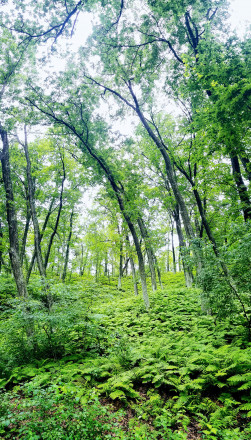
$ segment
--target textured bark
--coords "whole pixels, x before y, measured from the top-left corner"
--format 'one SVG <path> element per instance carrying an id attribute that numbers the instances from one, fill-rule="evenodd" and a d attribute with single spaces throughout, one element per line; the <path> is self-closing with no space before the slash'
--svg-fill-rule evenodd
<path id="1" fill-rule="evenodd" d="M 68 264 L 69 258 L 69 254 L 71 239 L 72 235 L 73 221 L 74 212 L 72 210 L 70 217 L 70 227 L 69 234 L 67 240 L 66 252 L 64 266 L 62 278 L 63 283 L 64 282 L 66 277 Z"/>
<path id="2" fill-rule="evenodd" d="M 9 251 L 12 269 L 18 292 L 19 296 L 24 297 L 28 297 L 27 286 L 23 275 L 19 251 L 19 247 L 18 230 L 15 207 L 14 197 L 11 177 L 9 157 L 9 148 L 7 132 L 0 126 L 0 133 L 2 141 L 3 146 L 2 150 L 0 154 L 2 167 L 2 171 L 5 191 L 6 199 L 6 208 L 7 218 L 9 233 L 9 242 L 10 246 Z"/>
<path id="3" fill-rule="evenodd" d="M 249 197 L 248 192 L 242 177 L 238 158 L 237 156 L 233 156 L 232 158 L 231 156 L 231 162 L 233 175 L 236 185 L 239 196 L 241 203 L 241 208 L 243 212 L 244 220 L 246 221 L 251 219 L 251 203 Z"/>

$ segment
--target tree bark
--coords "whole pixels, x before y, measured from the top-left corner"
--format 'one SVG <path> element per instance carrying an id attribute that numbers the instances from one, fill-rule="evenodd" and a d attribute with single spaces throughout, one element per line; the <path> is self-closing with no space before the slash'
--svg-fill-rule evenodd
<path id="1" fill-rule="evenodd" d="M 123 267 L 123 245 L 122 234 L 119 227 L 119 223 L 118 222 L 117 227 L 120 241 L 119 246 L 119 274 L 117 287 L 120 291 L 122 287 Z"/>
<path id="2" fill-rule="evenodd" d="M 185 242 L 182 231 L 180 219 L 178 206 L 177 205 L 173 213 L 175 222 L 176 224 L 176 228 L 179 241 L 179 246 L 182 262 L 184 273 L 186 284 L 187 287 L 191 287 L 194 281 L 193 273 L 192 272 L 191 268 L 187 265 L 186 260 L 186 247 Z"/>
<path id="3" fill-rule="evenodd" d="M 157 286 L 155 268 L 154 260 L 154 256 L 150 241 L 149 235 L 147 229 L 143 220 L 140 216 L 137 220 L 139 226 L 142 238 L 144 239 L 148 262 L 150 270 L 151 278 L 152 290 L 155 291 L 157 290 Z"/>
<path id="4" fill-rule="evenodd" d="M 41 245 L 40 246 L 41 240 L 39 226 L 36 210 L 35 201 L 35 191 L 34 182 L 32 176 L 31 168 L 31 164 L 28 147 L 27 130 L 25 125 L 24 129 L 25 139 L 22 145 L 24 149 L 27 167 L 26 170 L 27 174 L 28 190 L 29 201 L 34 232 L 34 237 L 36 256 L 37 264 L 40 275 L 44 280 L 46 276 L 45 268 L 42 256 Z"/>
<path id="5" fill-rule="evenodd" d="M 2 225 L 0 221 L 0 274 L 2 270 L 2 266 L 4 265 L 3 254 L 2 248 L 3 242 L 3 236 Z"/>
<path id="6" fill-rule="evenodd" d="M 248 158 L 241 156 L 240 155 L 240 159 L 245 170 L 247 177 L 249 181 L 250 183 L 251 181 L 251 164 Z"/>
<path id="7" fill-rule="evenodd" d="M 173 237 L 174 233 L 174 226 L 172 222 L 171 231 L 171 242 L 172 248 L 173 264 L 173 270 L 175 274 L 176 272 L 176 258 L 175 254 L 174 241 Z"/>
<path id="8" fill-rule="evenodd" d="M 9 251 L 12 269 L 18 292 L 19 296 L 26 298 L 28 297 L 28 293 L 26 283 L 23 275 L 21 263 L 20 259 L 19 248 L 18 229 L 16 215 L 14 198 L 10 167 L 9 154 L 9 146 L 7 133 L 0 124 L 0 133 L 2 141 L 3 146 L 2 150 L 0 154 L 2 167 L 2 171 L 5 191 L 6 199 L 6 208 L 7 218 L 9 233 L 9 241 L 10 247 Z"/>
<path id="9" fill-rule="evenodd" d="M 168 231 L 167 246 L 167 258 L 166 271 L 168 272 L 170 271 L 169 258 L 169 233 Z"/>
<path id="10" fill-rule="evenodd" d="M 25 253 L 27 239 L 30 223 L 31 218 L 31 214 L 30 207 L 28 199 L 27 199 L 26 218 L 26 222 L 24 231 L 22 239 L 21 247 L 20 256 L 21 265 L 23 266 L 23 262 Z"/>
<path id="11" fill-rule="evenodd" d="M 128 250 L 129 258 L 131 269 L 133 281 L 134 287 L 134 291 L 136 297 L 138 294 L 138 290 L 137 279 L 136 275 L 135 266 L 133 258 L 131 254 L 130 240 L 128 234 L 126 235 L 126 239 L 128 246 Z"/>
<path id="12" fill-rule="evenodd" d="M 132 89 L 132 88 L 129 82 L 129 89 L 134 101 L 135 105 L 135 110 L 142 124 L 145 128 L 147 132 L 154 142 L 163 157 L 165 164 L 167 176 L 175 198 L 177 204 L 178 204 L 186 233 L 188 240 L 194 239 L 194 233 L 189 217 L 185 202 L 179 190 L 175 175 L 173 169 L 172 162 L 167 151 L 166 147 L 160 139 L 155 134 L 145 117 L 140 108 L 137 98 Z"/>
<path id="13" fill-rule="evenodd" d="M 42 231 L 40 235 L 40 243 L 42 240 L 43 236 L 52 211 L 53 206 L 55 199 L 54 197 L 51 201 L 48 212 L 47 213 L 42 229 Z M 35 261 L 36 257 L 36 250 L 34 250 L 30 264 L 27 272 L 26 281 L 28 283 Z"/>
<path id="14" fill-rule="evenodd" d="M 105 255 L 104 268 L 104 276 L 108 276 L 108 256 L 107 251 Z"/>
<path id="15" fill-rule="evenodd" d="M 245 185 L 242 177 L 238 158 L 237 156 L 233 156 L 232 158 L 231 156 L 231 162 L 233 175 L 236 185 L 239 196 L 241 203 L 241 208 L 243 212 L 244 220 L 246 221 L 251 219 L 251 204 L 246 186 Z"/>
<path id="16" fill-rule="evenodd" d="M 124 217 L 130 231 L 132 235 L 138 259 L 139 271 L 141 281 L 142 293 L 146 309 L 148 310 L 150 306 L 149 299 L 147 291 L 147 287 L 145 269 L 144 260 L 140 244 L 134 224 L 132 222 L 130 217 L 126 211 L 124 205 L 123 201 L 120 195 L 116 194 L 119 205 L 122 213 Z"/>
<path id="17" fill-rule="evenodd" d="M 70 216 L 70 227 L 69 234 L 67 240 L 66 252 L 65 259 L 64 268 L 63 270 L 62 281 L 65 282 L 65 278 L 66 278 L 68 264 L 69 258 L 69 253 L 71 240 L 72 234 L 73 222 L 73 218 L 74 214 L 73 209 Z"/>
<path id="18" fill-rule="evenodd" d="M 62 209 L 63 205 L 63 198 L 64 184 L 66 177 L 65 167 L 63 158 L 61 157 L 63 171 L 63 175 L 61 183 L 61 186 L 60 199 L 58 212 L 54 228 L 52 233 L 50 239 L 47 251 L 45 258 L 44 267 L 45 265 L 45 271 L 46 271 L 49 259 L 51 249 L 55 235 L 56 235 L 59 222 Z"/>

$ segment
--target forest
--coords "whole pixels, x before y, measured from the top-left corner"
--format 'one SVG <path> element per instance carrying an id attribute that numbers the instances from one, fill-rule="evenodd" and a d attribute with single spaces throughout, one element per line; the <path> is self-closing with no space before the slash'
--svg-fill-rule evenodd
<path id="1" fill-rule="evenodd" d="M 251 437 L 251 166 L 250 160 L 251 44 L 247 31 L 239 35 L 229 22 L 231 3 L 223 0 L 0 0 L 0 308 L 0 439 L 47 440 L 247 440 Z"/>

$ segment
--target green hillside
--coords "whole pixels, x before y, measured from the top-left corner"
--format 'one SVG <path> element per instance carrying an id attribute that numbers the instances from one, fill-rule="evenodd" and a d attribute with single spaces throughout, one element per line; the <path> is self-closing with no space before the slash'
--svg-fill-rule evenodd
<path id="1" fill-rule="evenodd" d="M 163 275 L 164 288 L 150 295 L 151 309 L 147 312 L 141 298 L 134 296 L 131 277 L 124 280 L 122 292 L 117 289 L 113 280 L 96 283 L 90 278 L 77 278 L 66 285 L 53 284 L 52 304 L 49 310 L 36 278 L 31 281 L 30 301 L 11 299 L 11 287 L 1 311 L 1 378 L 0 439 L 51 440 L 64 439 L 114 439 L 217 440 L 247 440 L 251 435 L 250 419 L 251 413 L 250 387 L 251 383 L 251 348 L 241 314 L 222 319 L 201 312 L 199 289 L 185 287 L 182 273 Z"/>

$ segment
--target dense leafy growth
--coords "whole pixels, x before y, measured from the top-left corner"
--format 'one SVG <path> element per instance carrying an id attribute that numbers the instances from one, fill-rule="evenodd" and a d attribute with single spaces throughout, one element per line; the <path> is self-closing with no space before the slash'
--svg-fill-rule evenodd
<path id="1" fill-rule="evenodd" d="M 65 439 L 247 440 L 250 436 L 251 261 L 250 68 L 250 41 L 247 35 L 240 36 L 230 28 L 229 16 L 230 6 L 226 0 L 35 0 L 2 0 L 0 4 L 0 263 L 0 439 Z"/>

